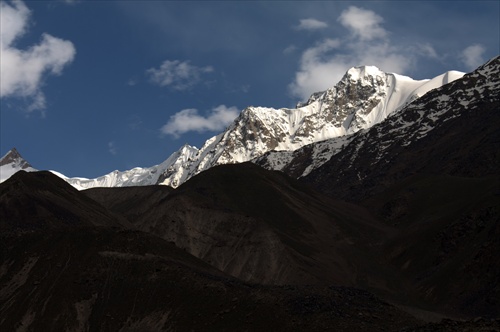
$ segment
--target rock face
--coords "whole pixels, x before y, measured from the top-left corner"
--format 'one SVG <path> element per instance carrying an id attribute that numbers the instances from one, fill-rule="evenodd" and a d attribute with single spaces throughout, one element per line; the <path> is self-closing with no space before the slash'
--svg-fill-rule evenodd
<path id="1" fill-rule="evenodd" d="M 115 187 L 160 184 L 177 187 L 195 175 L 216 165 L 240 163 L 259 157 L 270 151 L 293 151 L 306 145 L 337 137 L 344 137 L 370 127 L 382 121 L 390 114 L 433 89 L 461 77 L 463 73 L 451 71 L 429 80 L 416 81 L 408 77 L 390 73 L 384 73 L 374 66 L 352 67 L 337 85 L 325 91 L 313 94 L 307 102 L 294 109 L 283 108 L 247 107 L 225 131 L 207 140 L 201 149 L 185 145 L 161 164 L 148 168 L 135 168 L 124 172 L 116 171 L 95 179 L 67 178 L 61 175 L 67 181 L 79 189 L 98 187 Z"/>

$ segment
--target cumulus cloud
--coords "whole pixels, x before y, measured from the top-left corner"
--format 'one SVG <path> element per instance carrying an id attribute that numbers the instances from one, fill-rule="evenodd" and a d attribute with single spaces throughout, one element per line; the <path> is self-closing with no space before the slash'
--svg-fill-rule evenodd
<path id="1" fill-rule="evenodd" d="M 347 10 L 343 11 L 338 19 L 339 22 L 362 40 L 371 40 L 377 38 L 382 38 L 386 36 L 388 32 L 379 25 L 383 22 L 383 18 L 378 15 L 374 12 L 353 6 L 350 6 Z"/>
<path id="2" fill-rule="evenodd" d="M 171 116 L 169 120 L 161 129 L 161 133 L 171 135 L 177 138 L 181 135 L 187 132 L 194 131 L 201 133 L 201 132 L 212 131 L 219 131 L 224 129 L 237 117 L 240 112 L 236 107 L 227 107 L 224 105 L 219 105 L 211 110 L 205 117 L 199 114 L 197 109 L 185 109 Z"/>
<path id="3" fill-rule="evenodd" d="M 325 39 L 317 43 L 303 52 L 300 60 L 299 67 L 294 80 L 289 86 L 290 93 L 294 96 L 306 100 L 312 93 L 324 90 L 338 82 L 350 67 L 362 65 L 374 65 L 385 71 L 400 73 L 404 73 L 412 64 L 413 59 L 403 50 L 393 46 L 387 38 L 388 34 L 379 24 L 384 20 L 372 11 L 352 6 L 341 13 L 339 20 L 343 26 L 349 30 L 350 34 L 341 39 Z M 425 46 L 425 51 L 431 56 L 433 48 Z"/>
<path id="4" fill-rule="evenodd" d="M 476 69 L 479 65 L 483 64 L 485 61 L 483 58 L 483 54 L 486 50 L 485 47 L 479 44 L 475 44 L 470 46 L 463 50 L 461 55 L 460 58 L 463 63 L 467 66 L 467 69 L 472 70 Z"/>
<path id="5" fill-rule="evenodd" d="M 76 52 L 72 43 L 44 33 L 39 43 L 25 50 L 19 49 L 15 47 L 16 40 L 26 33 L 28 21 L 31 13 L 22 1 L 16 0 L 10 3 L 0 2 L 0 78 L 1 82 L 0 89 L 0 97 L 15 97 L 28 99 L 32 102 L 27 111 L 40 110 L 45 109 L 45 97 L 41 89 L 45 73 L 60 75 L 64 67 L 73 61 Z"/>
<path id="6" fill-rule="evenodd" d="M 328 25 L 328 24 L 322 21 L 316 20 L 318 19 L 309 18 L 307 19 L 302 19 L 299 21 L 299 25 L 295 27 L 298 30 L 314 30 L 323 29 L 329 26 Z"/>
<path id="7" fill-rule="evenodd" d="M 157 68 L 149 68 L 146 72 L 152 82 L 161 86 L 167 86 L 177 90 L 185 90 L 189 89 L 201 81 L 201 75 L 205 73 L 209 73 L 214 71 L 213 67 L 209 66 L 201 67 L 191 65 L 189 61 L 172 60 L 166 60 Z"/>

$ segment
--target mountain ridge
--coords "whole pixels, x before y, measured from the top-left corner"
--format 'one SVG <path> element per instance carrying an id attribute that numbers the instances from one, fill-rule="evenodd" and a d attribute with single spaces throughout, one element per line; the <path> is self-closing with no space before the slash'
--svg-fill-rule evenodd
<path id="1" fill-rule="evenodd" d="M 308 144 L 336 137 L 347 137 L 360 130 L 368 128 L 382 121 L 391 113 L 423 95 L 432 89 L 455 80 L 465 74 L 457 71 L 449 71 L 428 80 L 414 80 L 406 76 L 383 72 L 375 66 L 362 66 L 349 69 L 344 76 L 335 86 L 324 91 L 313 94 L 306 103 L 300 104 L 295 109 L 283 108 L 279 109 L 248 106 L 225 131 L 207 140 L 200 149 L 186 144 L 160 164 L 144 168 L 138 167 L 125 171 L 114 171 L 94 179 L 78 178 L 69 178 L 58 172 L 54 172 L 78 189 L 97 187 L 131 186 L 161 184 L 176 187 L 198 173 L 216 165 L 249 161 L 273 150 L 284 151 L 292 151 Z"/>

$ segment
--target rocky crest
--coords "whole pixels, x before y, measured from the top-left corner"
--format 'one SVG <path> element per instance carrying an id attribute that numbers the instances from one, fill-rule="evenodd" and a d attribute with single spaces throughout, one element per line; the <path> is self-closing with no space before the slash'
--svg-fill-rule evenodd
<path id="1" fill-rule="evenodd" d="M 413 97 L 391 114 L 382 122 L 372 127 L 368 130 L 361 130 L 352 135 L 336 137 L 316 143 L 308 145 L 293 151 L 271 151 L 252 161 L 268 169 L 283 171 L 293 177 L 297 178 L 306 176 L 326 163 L 335 164 L 338 170 L 333 176 L 336 180 L 344 182 L 346 174 L 350 174 L 351 183 L 358 183 L 362 175 L 376 166 L 385 169 L 399 154 L 423 143 L 418 143 L 439 128 L 445 125 L 447 121 L 463 116 L 474 116 L 476 111 L 486 105 L 498 109 L 498 77 L 500 70 L 498 66 L 499 57 L 493 59 L 473 72 L 465 75 L 449 84 L 433 90 L 419 98 Z M 358 160 L 358 155 L 372 158 L 368 161 Z M 320 175 L 316 175 L 318 185 L 324 181 L 319 179 Z M 492 160 L 491 156 L 484 156 L 488 160 Z M 490 163 L 483 163 L 488 166 L 495 167 Z M 414 166 L 412 161 L 409 165 Z"/>

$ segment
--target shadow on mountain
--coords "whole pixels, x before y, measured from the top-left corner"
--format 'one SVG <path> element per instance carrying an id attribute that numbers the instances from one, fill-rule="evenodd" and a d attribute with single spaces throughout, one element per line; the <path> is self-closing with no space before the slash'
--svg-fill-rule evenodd
<path id="1" fill-rule="evenodd" d="M 410 296 L 424 300 L 432 310 L 470 316 L 498 317 L 500 313 L 500 268 L 497 257 L 500 250 L 500 182 L 499 173 L 500 151 L 499 77 L 484 74 L 498 71 L 500 57 L 485 66 L 459 80 L 428 93 L 395 115 L 354 138 L 352 143 L 323 165 L 302 179 L 323 193 L 364 206 L 386 225 L 395 227 L 398 231 L 383 245 L 384 264 L 395 267 L 413 286 Z"/>
<path id="2" fill-rule="evenodd" d="M 379 245 L 373 238 L 385 238 L 391 227 L 379 224 L 362 208 L 326 197 L 281 173 L 268 171 L 250 163 L 234 165 L 223 165 L 212 168 L 193 178 L 153 205 L 148 205 L 147 212 L 137 218 L 133 224 L 141 230 L 155 234 L 175 244 L 223 271 L 241 280 L 269 284 L 329 284 L 334 283 L 351 286 L 358 285 L 365 279 L 375 284 L 388 282 L 393 274 L 376 267 L 371 247 Z M 142 201 L 132 200 L 126 203 L 134 212 L 135 204 L 142 205 Z M 93 191 L 89 189 L 88 194 L 96 199 Z"/>
<path id="3" fill-rule="evenodd" d="M 5 232 L 13 231 L 25 232 L 40 229 L 80 226 L 106 226 L 111 227 L 132 226 L 125 219 L 112 213 L 93 200 L 87 197 L 58 177 L 48 171 L 36 172 L 19 171 L 0 186 L 0 231 Z"/>
<path id="4" fill-rule="evenodd" d="M 50 330 L 157 331 L 174 329 L 179 330 L 274 330 L 278 331 L 305 330 L 321 331 L 333 327 L 339 331 L 350 331 L 365 326 L 375 331 L 398 330 L 407 326 L 418 326 L 421 322 L 391 305 L 364 291 L 345 287 L 323 286 L 268 286 L 244 283 L 229 276 L 174 245 L 152 234 L 130 229 L 116 227 L 120 222 L 111 220 L 113 215 L 97 203 L 48 172 L 21 173 L 1 185 L 3 217 L 9 215 L 8 230 L 1 233 L 0 289 L 0 325 L 4 331 L 10 330 L 45 331 Z M 298 218 L 294 221 L 301 231 L 312 232 L 314 226 L 303 224 Z M 189 196 L 181 190 L 170 198 Z M 31 199 L 33 208 L 22 209 Z M 49 201 L 55 202 L 53 208 L 47 208 Z M 70 219 L 60 219 L 60 213 Z M 282 225 L 278 222 L 275 226 L 278 230 Z M 22 214 L 11 214 L 15 210 Z"/>

